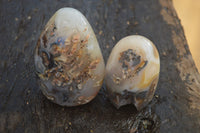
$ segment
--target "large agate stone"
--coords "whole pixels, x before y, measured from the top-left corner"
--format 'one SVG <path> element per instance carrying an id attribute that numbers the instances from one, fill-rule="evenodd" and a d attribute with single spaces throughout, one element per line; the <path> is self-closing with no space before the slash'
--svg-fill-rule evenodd
<path id="1" fill-rule="evenodd" d="M 156 48 L 152 42 L 146 38 L 142 36 L 137 35 L 133 35 L 124 38 L 119 41 L 113 49 L 109 57 L 106 67 L 105 82 L 106 82 L 107 90 L 108 95 L 112 103 L 118 108 L 124 105 L 129 104 L 134 104 L 138 110 L 139 110 L 146 106 L 152 99 L 159 79 L 160 63 L 159 54 Z"/>
<path id="2" fill-rule="evenodd" d="M 78 10 L 71 8 L 62 8 L 55 13 L 48 22 L 45 27 L 41 34 L 36 46 L 34 60 L 35 58 L 35 66 L 39 80 L 39 84 L 42 91 L 45 96 L 52 101 L 60 105 L 67 106 L 75 106 L 88 103 L 90 101 L 96 96 L 102 85 L 103 80 L 104 76 L 105 66 L 101 51 L 97 40 L 92 28 L 87 20 Z"/>

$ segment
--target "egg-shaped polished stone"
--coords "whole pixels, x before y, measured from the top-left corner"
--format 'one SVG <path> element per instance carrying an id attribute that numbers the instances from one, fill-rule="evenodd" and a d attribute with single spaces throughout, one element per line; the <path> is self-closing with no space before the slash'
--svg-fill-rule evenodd
<path id="1" fill-rule="evenodd" d="M 96 96 L 102 85 L 103 80 L 105 71 L 105 66 L 101 51 L 97 40 L 92 28 L 87 20 L 82 13 L 75 9 L 71 8 L 62 8 L 55 13 L 50 19 L 46 25 L 39 38 L 35 51 L 35 66 L 39 80 L 39 84 L 42 91 L 45 96 L 52 101 L 60 105 L 67 106 L 75 106 L 88 103 L 90 101 Z"/>
<path id="2" fill-rule="evenodd" d="M 122 39 L 116 44 L 111 53 L 107 62 L 106 69 L 105 79 L 107 90 L 108 95 L 111 102 L 118 108 L 124 105 L 133 103 L 138 110 L 139 110 L 146 106 L 152 99 L 158 82 L 160 69 L 160 63 L 159 54 L 156 48 L 152 42 L 148 39 L 142 36 L 138 35 L 132 35 Z"/>

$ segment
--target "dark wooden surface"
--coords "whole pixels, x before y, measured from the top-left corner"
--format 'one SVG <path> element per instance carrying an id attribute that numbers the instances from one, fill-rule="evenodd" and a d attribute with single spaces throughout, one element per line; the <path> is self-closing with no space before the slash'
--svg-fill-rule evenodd
<path id="1" fill-rule="evenodd" d="M 0 96 L 0 133 L 20 133 L 24 132 L 29 133 L 65 133 L 112 133 L 143 132 L 182 133 L 194 133 L 200 131 L 200 76 L 195 66 L 186 41 L 182 27 L 172 4 L 172 0 L 92 0 L 88 1 L 76 0 L 51 0 L 34 0 L 30 1 L 26 0 L 1 0 L 0 3 Z M 160 78 L 156 93 L 152 101 L 146 108 L 139 112 L 131 105 L 123 107 L 118 110 L 108 101 L 104 92 L 105 86 L 103 86 L 97 97 L 90 103 L 82 106 L 69 108 L 67 107 L 62 107 L 51 102 L 44 97 L 39 89 L 36 80 L 36 76 L 34 72 L 33 53 L 38 38 L 48 19 L 61 7 L 72 7 L 81 11 L 86 17 L 91 24 L 97 36 L 105 61 L 107 61 L 109 54 L 116 43 L 123 37 L 133 34 L 139 34 L 145 36 L 154 42 L 157 47 L 160 54 L 161 64 L 161 69 Z M 145 130 L 145 122 L 151 123 Z"/>

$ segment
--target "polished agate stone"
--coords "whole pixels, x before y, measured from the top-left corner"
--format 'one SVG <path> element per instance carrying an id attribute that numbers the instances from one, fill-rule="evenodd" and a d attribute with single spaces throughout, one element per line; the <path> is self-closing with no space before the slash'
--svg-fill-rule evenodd
<path id="1" fill-rule="evenodd" d="M 160 69 L 160 63 L 159 54 L 156 48 L 152 42 L 148 39 L 142 36 L 137 35 L 133 35 L 124 38 L 119 41 L 115 46 L 112 51 L 107 62 L 106 69 L 105 79 L 107 91 L 110 101 L 118 108 L 124 105 L 129 104 L 134 104 L 137 109 L 139 110 L 146 106 L 152 99 L 158 82 Z"/>
<path id="2" fill-rule="evenodd" d="M 101 51 L 97 40 L 92 28 L 86 18 L 78 10 L 71 8 L 62 8 L 55 13 L 50 19 L 46 25 L 40 36 L 36 46 L 34 60 L 35 58 L 35 66 L 38 77 L 39 85 L 44 95 L 50 100 L 60 105 L 67 106 L 75 106 L 88 103 L 90 101 L 96 96 L 102 85 L 103 80 L 105 71 L 105 66 Z"/>

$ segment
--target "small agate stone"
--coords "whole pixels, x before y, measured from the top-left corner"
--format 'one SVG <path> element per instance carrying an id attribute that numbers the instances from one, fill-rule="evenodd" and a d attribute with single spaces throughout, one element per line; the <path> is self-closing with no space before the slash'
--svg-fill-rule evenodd
<path id="1" fill-rule="evenodd" d="M 118 108 L 124 105 L 129 104 L 134 104 L 137 109 L 139 110 L 146 106 L 152 99 L 158 82 L 160 69 L 160 63 L 159 54 L 156 48 L 152 42 L 148 39 L 142 36 L 137 35 L 133 35 L 124 38 L 119 41 L 113 49 L 111 53 L 107 62 L 106 69 L 105 79 L 107 90 L 108 95 L 111 102 Z"/>
<path id="2" fill-rule="evenodd" d="M 35 58 L 35 67 L 39 78 L 38 82 L 43 93 L 48 99 L 60 105 L 65 106 L 75 106 L 88 103 L 90 101 L 96 96 L 102 85 L 105 70 L 105 66 L 101 51 L 97 40 L 92 28 L 87 20 L 78 10 L 71 8 L 62 8 L 55 13 L 50 19 L 42 32 L 36 46 L 34 60 Z"/>

